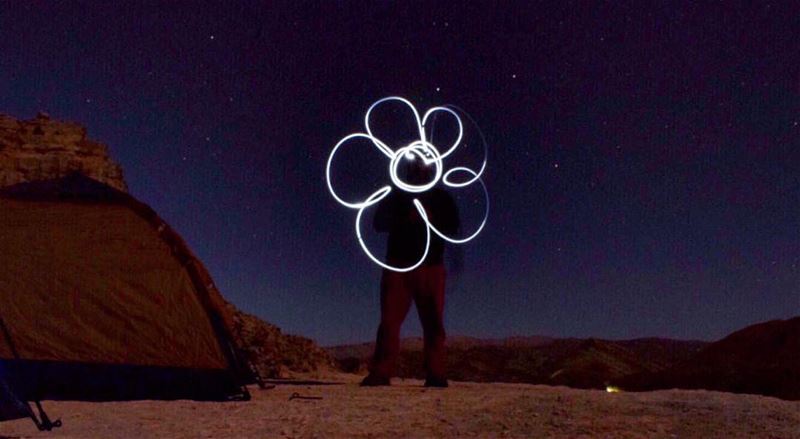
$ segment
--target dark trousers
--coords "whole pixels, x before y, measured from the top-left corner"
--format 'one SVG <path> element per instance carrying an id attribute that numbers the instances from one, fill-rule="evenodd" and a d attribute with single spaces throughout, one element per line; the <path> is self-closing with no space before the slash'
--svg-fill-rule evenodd
<path id="1" fill-rule="evenodd" d="M 375 375 L 388 378 L 393 376 L 399 352 L 399 339 L 401 326 L 409 310 L 412 300 L 415 302 L 424 333 L 424 346 L 425 366 L 428 378 L 445 378 L 445 332 L 443 322 L 445 283 L 446 272 L 443 265 L 422 266 L 405 274 L 384 269 L 381 282 L 381 322 L 378 330 L 375 351 L 370 367 L 370 372 Z"/>

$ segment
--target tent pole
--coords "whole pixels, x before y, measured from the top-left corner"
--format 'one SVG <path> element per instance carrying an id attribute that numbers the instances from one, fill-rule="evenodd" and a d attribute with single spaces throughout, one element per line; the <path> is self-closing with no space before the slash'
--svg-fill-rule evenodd
<path id="1" fill-rule="evenodd" d="M 60 419 L 52 422 L 47 415 L 38 399 L 34 400 L 34 401 L 39 413 L 39 418 L 37 418 L 27 401 L 24 401 L 28 408 L 29 415 L 40 431 L 49 431 L 56 427 L 60 427 L 62 423 Z M 9 347 L 13 356 L 17 360 L 21 359 L 11 337 L 10 333 L 1 315 L 0 316 L 0 329 L 3 332 L 6 343 Z"/>

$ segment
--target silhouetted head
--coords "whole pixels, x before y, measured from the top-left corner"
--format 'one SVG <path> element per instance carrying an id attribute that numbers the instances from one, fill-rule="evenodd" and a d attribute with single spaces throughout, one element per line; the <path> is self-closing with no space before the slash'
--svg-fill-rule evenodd
<path id="1" fill-rule="evenodd" d="M 426 164 L 424 159 L 414 154 L 409 154 L 410 157 L 405 158 L 408 160 L 407 177 L 405 180 L 410 184 L 419 185 L 423 185 L 429 183 L 434 177 L 435 171 L 435 167 L 434 163 Z"/>
<path id="2" fill-rule="evenodd" d="M 417 193 L 426 191 L 434 186 L 441 175 L 441 160 L 438 153 L 433 147 L 422 142 L 416 142 L 398 151 L 392 159 L 390 166 L 390 175 L 393 183 L 402 190 Z"/>

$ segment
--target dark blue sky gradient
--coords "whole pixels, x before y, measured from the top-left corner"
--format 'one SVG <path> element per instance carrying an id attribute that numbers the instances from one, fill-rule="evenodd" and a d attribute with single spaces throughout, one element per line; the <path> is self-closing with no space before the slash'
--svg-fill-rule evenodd
<path id="1" fill-rule="evenodd" d="M 451 103 L 466 109 L 480 123 L 491 148 L 486 180 L 492 195 L 492 214 L 485 233 L 464 247 L 464 271 L 450 276 L 446 316 L 448 333 L 490 337 L 531 334 L 625 338 L 648 336 L 713 339 L 752 322 L 800 315 L 800 5 L 789 2 L 746 4 L 659 2 L 466 2 L 461 4 L 402 2 L 277 2 L 220 4 L 91 2 L 14 2 L 0 6 L 0 111 L 27 120 L 39 110 L 86 125 L 91 137 L 108 144 L 114 158 L 122 164 L 132 193 L 155 209 L 182 234 L 211 271 L 222 292 L 236 305 L 284 328 L 328 344 L 371 339 L 378 324 L 378 269 L 362 254 L 352 230 L 354 213 L 336 204 L 325 189 L 324 167 L 329 151 L 343 135 L 360 130 L 365 107 L 378 98 L 397 93 L 424 107 Z M 405 333 L 420 332 L 412 314 Z"/>

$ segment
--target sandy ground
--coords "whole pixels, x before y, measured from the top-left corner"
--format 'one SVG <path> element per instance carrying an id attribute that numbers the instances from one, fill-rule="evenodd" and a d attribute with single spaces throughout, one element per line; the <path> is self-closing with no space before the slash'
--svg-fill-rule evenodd
<path id="1" fill-rule="evenodd" d="M 100 403 L 44 401 L 45 408 L 53 419 L 60 417 L 65 426 L 51 432 L 37 432 L 30 419 L 0 423 L 0 437 L 71 438 L 199 438 L 346 437 L 350 438 L 401 437 L 650 438 L 800 438 L 800 402 L 791 402 L 765 397 L 702 391 L 663 391 L 644 393 L 611 393 L 555 387 L 511 384 L 452 383 L 449 389 L 425 389 L 418 380 L 395 381 L 393 387 L 361 388 L 357 386 L 358 376 L 336 376 L 343 385 L 277 385 L 272 391 L 252 387 L 253 401 L 225 403 L 182 401 L 147 401 Z M 296 392 L 304 396 L 317 396 L 319 400 L 289 399 Z"/>

